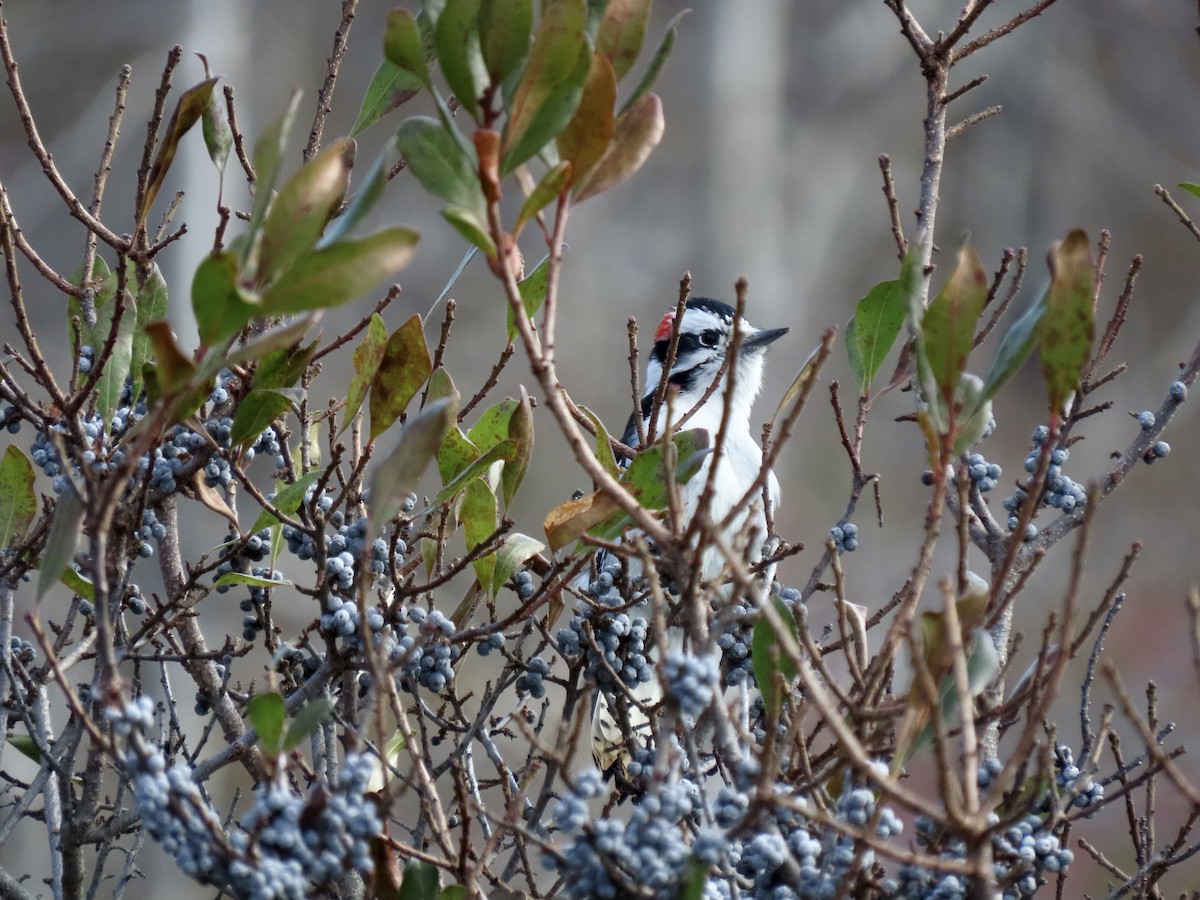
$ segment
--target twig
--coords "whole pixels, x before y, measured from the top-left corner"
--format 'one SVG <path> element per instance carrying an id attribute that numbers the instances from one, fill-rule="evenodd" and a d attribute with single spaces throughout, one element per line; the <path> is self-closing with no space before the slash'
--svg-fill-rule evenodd
<path id="1" fill-rule="evenodd" d="M 317 106 L 308 141 L 303 153 L 303 159 L 307 163 L 319 150 L 325 122 L 332 109 L 331 104 L 341 63 L 345 56 L 349 32 L 354 18 L 358 0 L 343 0 L 341 7 L 341 17 L 339 25 L 334 34 L 334 43 L 327 65 L 325 78 L 317 94 Z"/>

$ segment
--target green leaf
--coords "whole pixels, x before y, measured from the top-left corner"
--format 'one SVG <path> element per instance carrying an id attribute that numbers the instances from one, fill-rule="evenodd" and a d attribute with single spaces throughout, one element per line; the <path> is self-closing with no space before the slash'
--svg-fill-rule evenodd
<path id="1" fill-rule="evenodd" d="M 7 744 L 14 747 L 21 754 L 35 763 L 40 765 L 42 760 L 41 753 L 36 741 L 29 735 L 22 735 L 14 734 L 8 736 L 6 740 Z"/>
<path id="2" fill-rule="evenodd" d="M 265 330 L 256 337 L 239 344 L 228 351 L 224 357 L 214 354 L 205 359 L 201 372 L 212 377 L 222 368 L 263 359 L 277 349 L 293 347 L 300 341 L 314 320 L 313 316 L 303 316 Z"/>
<path id="3" fill-rule="evenodd" d="M 1044 380 L 1047 390 L 1051 415 L 1058 416 L 1067 400 L 1077 387 L 1090 354 L 1094 333 L 1094 312 L 1093 297 L 1097 270 L 1088 236 L 1083 230 L 1075 230 L 1052 248 L 1049 254 L 1051 281 L 1046 310 L 1041 322 L 1040 347 Z"/>
<path id="4" fill-rule="evenodd" d="M 532 412 L 532 406 L 528 395 L 522 385 L 520 400 L 508 422 L 508 439 L 514 443 L 513 455 L 505 464 L 501 473 L 502 499 L 506 510 L 511 504 L 524 478 L 531 458 L 534 439 Z"/>
<path id="5" fill-rule="evenodd" d="M 495 568 L 489 596 L 494 598 L 516 571 L 530 559 L 545 549 L 545 545 L 531 536 L 519 533 L 514 533 L 505 536 L 495 554 Z"/>
<path id="6" fill-rule="evenodd" d="M 429 85 L 430 79 L 421 34 L 415 18 L 408 10 L 398 7 L 390 11 L 387 18 L 384 34 L 384 54 L 387 61 L 414 76 L 422 85 Z"/>
<path id="7" fill-rule="evenodd" d="M 389 143 L 385 145 L 376 157 L 355 194 L 351 197 L 342 213 L 334 219 L 323 235 L 315 244 L 318 249 L 326 247 L 347 236 L 364 218 L 380 199 L 387 184 L 387 178 L 396 154 L 393 146 Z"/>
<path id="8" fill-rule="evenodd" d="M 844 338 L 846 346 L 848 365 L 861 393 L 866 394 L 868 385 L 857 339 L 857 323 L 854 316 L 847 322 Z"/>
<path id="9" fill-rule="evenodd" d="M 425 339 L 420 316 L 414 314 L 391 335 L 385 346 L 382 358 L 372 382 L 369 396 L 370 434 L 369 440 L 373 441 L 398 419 L 422 385 L 426 383 L 432 371 L 432 363 Z"/>
<path id="10" fill-rule="evenodd" d="M 232 131 L 227 116 L 225 106 L 214 93 L 204 111 L 202 119 L 202 132 L 207 151 L 219 173 L 224 174 L 228 158 L 234 143 Z"/>
<path id="11" fill-rule="evenodd" d="M 959 387 L 955 394 L 955 406 L 959 410 L 957 422 L 957 434 L 953 447 L 955 455 L 963 453 L 982 438 L 986 432 L 992 417 L 992 405 L 990 400 L 982 399 L 983 380 L 971 373 L 964 373 L 961 377 Z"/>
<path id="12" fill-rule="evenodd" d="M 467 436 L 474 445 L 482 452 L 490 449 L 508 436 L 509 422 L 513 413 L 517 406 L 517 401 L 511 398 L 507 398 L 494 404 L 484 411 L 477 423 L 468 430 Z"/>
<path id="13" fill-rule="evenodd" d="M 396 146 L 414 175 L 426 190 L 450 204 L 474 212 L 483 218 L 486 212 L 486 203 L 478 176 L 478 161 L 473 150 L 468 152 L 450 130 L 437 120 L 427 117 L 411 117 L 402 124 L 396 135 Z"/>
<path id="14" fill-rule="evenodd" d="M 585 32 L 587 11 L 585 0 L 554 0 L 546 5 L 523 73 L 514 93 L 502 140 L 501 174 L 507 174 L 541 150 L 569 121 L 578 105 L 591 63 L 591 53 Z"/>
<path id="15" fill-rule="evenodd" d="M 609 0 L 595 37 L 596 49 L 610 60 L 617 80 L 622 79 L 635 63 L 642 49 L 652 6 L 651 0 Z"/>
<path id="16" fill-rule="evenodd" d="M 458 397 L 458 392 L 450 375 L 443 366 L 438 366 L 431 375 L 427 384 L 425 396 L 425 403 L 451 396 Z"/>
<path id="17" fill-rule="evenodd" d="M 262 314 L 275 315 L 340 305 L 359 296 L 403 268 L 410 260 L 419 235 L 415 230 L 402 227 L 391 227 L 361 240 L 344 240 L 306 254 L 281 277 L 262 297 Z"/>
<path id="18" fill-rule="evenodd" d="M 448 431 L 439 447 L 437 455 L 439 473 L 444 485 L 450 483 L 468 466 L 480 457 L 480 450 L 457 428 L 453 428 Z"/>
<path id="19" fill-rule="evenodd" d="M 66 566 L 62 571 L 59 577 L 59 581 L 76 595 L 91 602 L 95 602 L 95 588 L 93 583 L 70 566 Z"/>
<path id="20" fill-rule="evenodd" d="M 289 586 L 293 583 L 285 579 L 275 579 L 238 572 L 227 572 L 214 581 L 214 587 L 241 585 L 249 585 L 253 587 L 267 588 Z"/>
<path id="21" fill-rule="evenodd" d="M 370 511 L 371 534 L 378 533 L 380 526 L 398 514 L 402 502 L 418 485 L 422 473 L 437 454 L 445 435 L 454 428 L 457 414 L 458 397 L 450 397 L 429 404 L 408 420 L 393 451 L 379 462 L 370 479 L 372 503 Z"/>
<path id="22" fill-rule="evenodd" d="M 439 876 L 437 868 L 430 864 L 416 860 L 410 860 L 404 867 L 403 879 L 400 887 L 398 900 L 437 900 L 439 885 Z"/>
<path id="23" fill-rule="evenodd" d="M 265 353 L 255 368 L 251 383 L 252 389 L 275 389 L 292 387 L 298 382 L 304 373 L 316 350 L 317 341 L 306 345 L 296 344 L 275 349 Z"/>
<path id="24" fill-rule="evenodd" d="M 94 260 L 90 276 L 85 279 L 81 266 L 72 273 L 70 281 L 77 286 L 91 289 L 93 316 L 90 322 L 95 323 L 95 314 L 115 299 L 118 282 L 117 275 L 111 271 L 102 257 L 97 255 Z M 81 322 L 84 345 L 90 344 L 97 349 L 92 327 L 79 299 L 73 295 L 67 295 L 67 325 L 71 340 L 73 355 L 77 356 L 80 348 L 76 345 L 74 329 L 71 324 L 75 318 Z M 107 335 L 100 336 L 101 346 Z"/>
<path id="25" fill-rule="evenodd" d="M 480 116 L 478 99 L 489 79 L 483 61 L 477 24 L 480 0 L 447 0 L 433 30 L 439 64 L 446 81 L 462 108 L 477 122 Z"/>
<path id="26" fill-rule="evenodd" d="M 37 498 L 34 489 L 35 477 L 31 462 L 17 446 L 11 444 L 6 447 L 0 462 L 0 551 L 18 544 L 24 537 L 37 511 Z"/>
<path id="27" fill-rule="evenodd" d="M 533 18 L 533 0 L 482 0 L 479 7 L 478 22 L 482 56 L 492 85 L 497 86 L 520 68 L 529 52 Z"/>
<path id="28" fill-rule="evenodd" d="M 899 280 L 878 283 L 857 305 L 854 320 L 854 340 L 858 357 L 861 363 L 861 376 L 855 375 L 861 391 L 865 392 L 890 352 L 903 326 L 907 310 L 907 304 Z M 851 338 L 848 330 L 847 341 Z"/>
<path id="29" fill-rule="evenodd" d="M 252 389 L 238 405 L 233 420 L 230 439 L 233 446 L 240 447 L 256 440 L 260 434 L 302 398 L 304 393 L 301 389 L 291 388 Z"/>
<path id="30" fill-rule="evenodd" d="M 513 228 L 514 234 L 519 234 L 523 227 L 546 206 L 557 199 L 570 184 L 573 170 L 570 162 L 561 162 L 549 169 L 524 202 Z"/>
<path id="31" fill-rule="evenodd" d="M 977 254 L 970 246 L 960 248 L 956 269 L 949 280 L 927 308 L 921 321 L 921 331 L 932 377 L 945 408 L 950 408 L 973 346 L 975 329 L 987 295 L 987 277 Z"/>
<path id="32" fill-rule="evenodd" d="M 440 896 L 440 900 L 465 900 L 469 896 L 465 887 L 455 884 L 442 889 Z"/>
<path id="33" fill-rule="evenodd" d="M 768 716 L 773 720 L 778 718 L 782 707 L 782 696 L 778 676 L 782 677 L 786 689 L 796 677 L 796 669 L 791 659 L 779 648 L 780 640 L 770 622 L 761 615 L 755 622 L 752 635 L 751 658 L 756 681 L 763 697 Z M 778 613 L 792 633 L 793 638 L 798 641 L 798 629 L 791 609 L 778 598 L 771 598 Z"/>
<path id="34" fill-rule="evenodd" d="M 283 115 L 266 129 L 255 144 L 252 157 L 256 177 L 250 219 L 240 257 L 241 266 L 249 268 L 256 252 L 259 233 L 273 197 L 289 135 L 299 106 L 300 92 L 294 90 L 289 99 L 289 104 Z"/>
<path id="35" fill-rule="evenodd" d="M 372 125 L 417 95 L 423 85 L 422 81 L 410 72 L 397 66 L 385 58 L 379 65 L 366 91 L 356 120 L 350 132 L 350 137 L 356 137 Z"/>
<path id="36" fill-rule="evenodd" d="M 527 318 L 532 320 L 544 303 L 548 286 L 549 264 L 549 256 L 545 256 L 518 284 L 518 289 Z M 510 304 L 507 309 L 507 337 L 510 344 L 518 334 L 515 317 Z"/>
<path id="37" fill-rule="evenodd" d="M 273 507 L 285 515 L 293 516 L 299 508 L 309 487 L 320 477 L 320 471 L 313 471 L 299 477 L 294 483 L 285 486 L 279 490 L 271 501 Z M 270 510 L 264 509 L 256 519 L 249 533 L 257 533 L 262 530 L 279 524 L 280 520 Z"/>
<path id="38" fill-rule="evenodd" d="M 504 440 L 488 449 L 464 467 L 439 491 L 434 500 L 435 504 L 445 503 L 467 488 L 472 481 L 484 475 L 489 468 L 497 462 L 506 463 L 512 456 L 516 448 L 515 442 Z"/>
<path id="39" fill-rule="evenodd" d="M 703 900 L 711 866 L 695 856 L 691 856 L 685 864 L 678 900 Z"/>
<path id="40" fill-rule="evenodd" d="M 689 13 L 691 9 L 684 9 L 678 13 L 668 22 L 659 46 L 651 60 L 646 72 L 634 92 L 630 95 L 621 111 L 622 116 L 639 104 L 643 99 L 652 90 L 673 50 L 677 35 L 677 29 L 680 21 Z"/>
<path id="41" fill-rule="evenodd" d="M 151 357 L 151 344 L 146 329 L 150 322 L 164 318 L 167 312 L 168 296 L 167 285 L 160 269 L 156 263 L 151 266 L 150 271 L 138 290 L 136 300 L 136 319 L 130 364 L 131 396 L 137 397 L 141 394 L 143 382 L 142 370 L 145 364 Z"/>
<path id="42" fill-rule="evenodd" d="M 41 559 L 37 595 L 39 601 L 54 583 L 59 580 L 60 574 L 70 563 L 75 553 L 78 539 L 81 532 L 85 510 L 82 501 L 73 488 L 70 487 L 58 496 Z"/>
<path id="43" fill-rule="evenodd" d="M 181 94 L 172 113 L 149 173 L 146 189 L 137 217 L 138 227 L 143 225 L 177 152 L 179 141 L 201 118 L 210 103 L 213 89 L 218 79 L 214 77 L 204 81 Z"/>
<path id="44" fill-rule="evenodd" d="M 619 478 L 622 472 L 616 461 L 612 448 L 610 436 L 600 418 L 589 409 L 585 407 L 580 407 L 581 411 L 587 416 L 596 428 L 595 447 L 596 458 L 608 473 L 614 477 Z"/>
<path id="45" fill-rule="evenodd" d="M 496 259 L 498 254 L 496 246 L 489 233 L 485 219 L 482 215 L 474 210 L 459 206 L 450 205 L 443 208 L 442 215 L 459 233 L 463 238 L 486 254 L 489 259 Z"/>
<path id="46" fill-rule="evenodd" d="M 274 691 L 253 696 L 246 706 L 247 716 L 258 735 L 260 744 L 267 755 L 277 755 L 280 751 L 280 746 L 286 712 L 285 702 L 281 693 Z"/>
<path id="47" fill-rule="evenodd" d="M 363 340 L 355 350 L 353 356 L 354 373 L 351 379 L 343 417 L 343 423 L 339 433 L 343 431 L 352 423 L 368 393 L 382 362 L 388 341 L 386 326 L 381 316 L 377 313 L 373 313 Z"/>
<path id="48" fill-rule="evenodd" d="M 296 747 L 312 733 L 328 715 L 332 709 L 333 704 L 328 698 L 322 697 L 307 704 L 299 710 L 289 723 L 281 748 L 282 752 L 288 752 Z"/>
<path id="49" fill-rule="evenodd" d="M 192 304 L 201 341 L 206 346 L 217 346 L 237 334 L 262 310 L 251 295 L 243 291 L 239 283 L 238 257 L 232 251 L 216 251 L 201 261 L 193 277 L 192 286 Z"/>
<path id="50" fill-rule="evenodd" d="M 984 628 L 976 628 L 973 633 L 970 651 L 967 658 L 968 692 L 973 699 L 986 688 L 1000 668 L 999 656 L 989 633 Z M 939 704 L 942 721 L 952 728 L 959 711 L 959 693 L 954 677 L 951 673 L 943 677 L 939 689 Z M 934 722 L 928 721 L 904 756 L 907 760 L 934 741 L 936 730 Z"/>
<path id="51" fill-rule="evenodd" d="M 117 331 L 111 354 L 105 362 L 103 370 L 96 384 L 96 409 L 103 421 L 108 422 L 119 404 L 125 385 L 125 380 L 129 376 L 133 353 L 133 341 L 138 317 L 134 298 L 126 291 L 124 308 L 116 325 Z M 113 326 L 113 317 L 117 314 L 118 304 L 114 302 L 98 308 L 96 326 L 92 331 L 94 344 L 98 354 Z"/>
<path id="52" fill-rule="evenodd" d="M 582 180 L 606 153 L 613 139 L 616 127 L 615 107 L 617 92 L 617 80 L 608 57 L 596 50 L 594 53 L 582 96 L 573 116 L 556 138 L 556 145 L 560 158 L 572 164 L 571 180 Z"/>
<path id="53" fill-rule="evenodd" d="M 1191 183 L 1189 182 L 1180 182 L 1177 187 L 1185 190 L 1193 195 L 1193 196 L 1200 197 L 1200 184 Z"/>
<path id="54" fill-rule="evenodd" d="M 651 92 L 618 117 L 613 138 L 608 150 L 595 166 L 588 178 L 576 184 L 578 203 L 613 187 L 630 177 L 639 170 L 661 139 L 665 126 L 660 98 Z"/>
<path id="55" fill-rule="evenodd" d="M 294 263 L 315 244 L 329 221 L 340 205 L 348 184 L 353 147 L 352 141 L 336 141 L 299 169 L 280 189 L 270 207 L 264 222 L 259 246 L 255 282 L 260 285 L 268 284 Z"/>
<path id="56" fill-rule="evenodd" d="M 998 344 L 985 379 L 980 403 L 995 398 L 1001 388 L 1022 366 L 1031 354 L 1039 336 L 1041 322 L 1048 306 L 1049 290 L 1048 285 L 1030 306 L 1009 327 Z"/>
<path id="57" fill-rule="evenodd" d="M 498 523 L 498 503 L 495 493 L 483 479 L 478 478 L 469 482 L 464 492 L 460 513 L 463 524 L 465 542 L 469 552 L 487 540 L 496 530 Z M 495 553 L 489 553 L 474 560 L 472 564 L 477 578 L 481 585 L 492 585 L 496 562 Z"/>

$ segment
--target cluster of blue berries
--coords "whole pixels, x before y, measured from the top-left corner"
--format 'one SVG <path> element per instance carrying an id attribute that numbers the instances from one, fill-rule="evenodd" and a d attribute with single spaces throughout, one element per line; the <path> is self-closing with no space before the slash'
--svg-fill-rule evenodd
<path id="1" fill-rule="evenodd" d="M 454 665 L 461 656 L 461 647 L 450 641 L 456 630 L 453 622 L 438 610 L 427 611 L 421 606 L 399 611 L 394 618 L 401 635 L 390 652 L 392 661 L 400 664 L 400 669 L 405 677 L 436 693 L 440 693 L 454 682 Z M 409 623 L 417 626 L 418 638 L 408 634 Z"/>
<path id="2" fill-rule="evenodd" d="M 14 435 L 19 433 L 22 421 L 18 412 L 15 407 L 10 406 L 0 409 L 0 427 L 3 427 L 10 434 Z"/>
<path id="3" fill-rule="evenodd" d="M 747 602 L 739 600 L 729 606 L 729 615 L 722 630 L 718 635 L 716 641 L 721 653 L 721 667 L 724 685 L 731 686 L 754 681 L 752 654 L 753 629 L 757 614 Z M 794 616 L 799 620 L 807 614 L 799 590 L 792 588 L 780 588 L 779 582 L 772 584 L 772 595 L 778 590 L 780 599 L 791 608 Z"/>
<path id="4" fill-rule="evenodd" d="M 137 547 L 138 555 L 142 558 L 149 558 L 153 556 L 154 550 L 151 540 L 160 541 L 166 536 L 166 527 L 158 519 L 154 509 L 149 508 L 144 511 L 142 518 L 142 523 L 135 533 L 135 537 L 139 542 Z"/>
<path id="5" fill-rule="evenodd" d="M 527 694 L 536 699 L 542 699 L 545 695 L 544 679 L 550 674 L 550 665 L 540 657 L 535 656 L 526 662 L 526 670 L 517 678 L 514 686 L 519 693 Z"/>
<path id="6" fill-rule="evenodd" d="M 994 489 L 1002 474 L 1002 468 L 997 464 L 988 462 L 981 453 L 971 453 L 967 459 L 967 471 L 972 485 L 982 493 L 987 493 Z"/>
<path id="7" fill-rule="evenodd" d="M 1069 450 L 1063 446 L 1051 450 L 1044 491 L 1041 500 L 1042 505 L 1062 510 L 1066 514 L 1084 506 L 1087 501 L 1086 489 L 1063 472 L 1062 468 L 1069 458 Z M 1043 425 L 1034 429 L 1031 440 L 1031 450 L 1024 462 L 1025 472 L 1032 474 L 1036 472 L 1042 447 L 1049 438 L 1049 429 Z M 1008 527 L 1010 531 L 1015 530 L 1019 523 L 1019 510 L 1029 494 L 1025 486 L 1018 485 L 1013 494 L 1003 501 L 1004 508 L 1009 512 Z M 1038 533 L 1036 526 L 1031 521 L 1026 527 L 1024 540 L 1032 540 Z"/>
<path id="8" fill-rule="evenodd" d="M 352 870 L 368 877 L 373 871 L 370 843 L 383 829 L 376 803 L 367 794 L 374 761 L 369 755 L 348 752 L 335 785 L 319 784 L 307 798 L 292 791 L 281 769 L 279 777 L 259 787 L 254 804 L 235 829 L 229 832 L 196 783 L 190 766 L 180 763 L 170 766 L 158 747 L 148 746 L 143 733 L 154 726 L 154 706 L 144 697 L 109 710 L 107 716 L 117 734 L 131 737 L 131 749 L 124 754 L 124 767 L 132 785 L 134 798 L 147 833 L 172 856 L 180 870 L 201 883 L 217 886 L 248 900 L 277 900 L 310 895 L 315 888 L 333 885 Z"/>
<path id="9" fill-rule="evenodd" d="M 609 554 L 600 554 L 599 571 L 585 591 L 595 603 L 574 614 L 567 628 L 559 629 L 556 636 L 559 652 L 568 660 L 586 656 L 585 676 L 604 689 L 614 690 L 613 673 L 631 690 L 653 678 L 653 665 L 647 655 L 649 645 L 648 624 L 645 618 L 622 610 L 628 603 L 616 585 L 620 575 L 620 560 Z M 590 627 L 595 646 L 586 634 Z"/>
<path id="10" fill-rule="evenodd" d="M 523 601 L 530 599 L 534 594 L 536 590 L 532 573 L 526 569 L 522 569 L 515 574 L 514 579 L 516 586 L 518 597 Z"/>
<path id="11" fill-rule="evenodd" d="M 23 639 L 17 635 L 10 635 L 9 649 L 10 657 L 23 665 L 27 665 L 33 662 L 37 654 L 36 647 L 30 642 Z"/>
<path id="12" fill-rule="evenodd" d="M 1082 773 L 1079 767 L 1075 764 L 1072 750 L 1068 747 L 1060 745 L 1055 750 L 1056 784 L 1061 794 L 1074 794 L 1072 805 L 1082 809 L 1096 806 L 1104 798 L 1104 786 L 1100 781 Z M 1095 810 L 1088 815 L 1094 814 Z"/>
<path id="13" fill-rule="evenodd" d="M 829 534 L 834 543 L 836 549 L 839 554 L 853 552 L 858 549 L 858 526 L 852 523 L 847 523 L 842 526 L 835 526 L 830 529 Z"/>
<path id="14" fill-rule="evenodd" d="M 720 680 L 720 669 L 718 657 L 709 655 L 697 655 L 674 651 L 668 653 L 664 661 L 665 681 L 665 695 L 676 702 L 684 716 L 694 720 L 713 702 L 716 688 Z"/>

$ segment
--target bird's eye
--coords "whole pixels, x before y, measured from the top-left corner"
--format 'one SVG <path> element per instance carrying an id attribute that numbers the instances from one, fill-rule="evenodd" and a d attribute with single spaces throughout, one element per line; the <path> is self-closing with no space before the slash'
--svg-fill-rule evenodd
<path id="1" fill-rule="evenodd" d="M 717 330 L 713 329 L 709 329 L 702 332 L 700 336 L 700 344 L 706 347 L 714 347 L 718 344 L 719 338 L 719 334 Z"/>

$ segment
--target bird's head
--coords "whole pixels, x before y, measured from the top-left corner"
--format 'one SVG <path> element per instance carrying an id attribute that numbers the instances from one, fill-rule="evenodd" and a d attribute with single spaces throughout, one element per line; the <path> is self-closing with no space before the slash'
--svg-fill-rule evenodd
<path id="1" fill-rule="evenodd" d="M 671 400 L 674 418 L 682 416 L 699 402 L 721 372 L 733 343 L 736 310 L 728 304 L 708 298 L 692 298 L 686 304 L 680 326 L 677 352 L 669 373 L 668 384 L 674 395 Z M 737 356 L 726 369 L 736 368 L 733 403 L 734 414 L 748 419 L 751 406 L 761 387 L 764 355 L 768 346 L 788 332 L 788 328 L 758 329 L 743 318 L 739 324 L 741 341 Z M 648 415 L 668 354 L 676 313 L 674 306 L 662 318 L 655 333 L 655 344 L 648 360 L 643 401 L 643 416 Z M 710 395 L 703 409 L 712 404 L 715 411 L 722 409 L 725 374 L 722 383 Z"/>

